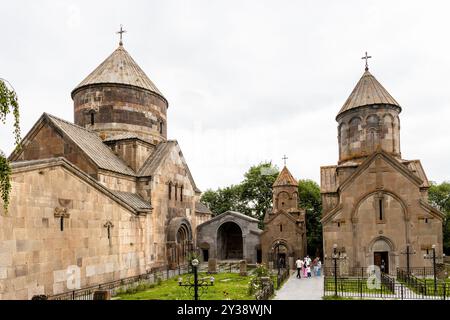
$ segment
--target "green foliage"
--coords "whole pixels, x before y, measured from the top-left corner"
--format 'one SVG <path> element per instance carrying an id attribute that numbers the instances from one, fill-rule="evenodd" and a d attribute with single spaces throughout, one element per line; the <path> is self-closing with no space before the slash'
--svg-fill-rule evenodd
<path id="1" fill-rule="evenodd" d="M 253 272 L 252 276 L 248 285 L 248 295 L 255 295 L 258 291 L 262 290 L 262 277 L 270 277 L 271 275 L 269 270 L 262 264 L 258 264 L 254 271 Z"/>
<path id="2" fill-rule="evenodd" d="M 244 176 L 245 178 L 241 185 L 241 198 L 243 201 L 252 212 L 254 217 L 258 219 L 262 222 L 266 212 L 272 205 L 272 186 L 276 179 L 279 173 L 278 168 L 274 167 L 271 162 L 267 162 L 251 167 Z"/>
<path id="3" fill-rule="evenodd" d="M 299 207 L 306 209 L 306 226 L 308 231 L 307 234 L 307 241 L 308 253 L 313 256 L 321 253 L 322 249 L 322 226 L 320 222 L 322 209 L 320 189 L 319 185 L 315 182 L 311 180 L 300 180 L 298 188 L 299 200 Z"/>
<path id="4" fill-rule="evenodd" d="M 215 214 L 220 214 L 229 210 L 237 211 L 242 213 L 259 219 L 261 224 L 264 218 L 264 214 L 272 206 L 272 186 L 278 175 L 279 171 L 271 162 L 264 162 L 250 168 L 244 175 L 244 179 L 240 184 L 218 189 L 216 191 L 208 190 L 202 195 L 201 201 L 209 206 L 210 210 Z"/>
<path id="5" fill-rule="evenodd" d="M 434 206 L 443 212 L 446 216 L 443 222 L 443 244 L 445 254 L 450 254 L 450 182 L 444 182 L 440 184 L 436 184 L 435 182 L 431 182 L 431 185 L 429 189 L 429 202 Z"/>
<path id="6" fill-rule="evenodd" d="M 20 147 L 20 136 L 19 113 L 19 107 L 17 95 L 13 89 L 9 89 L 4 80 L 0 78 L 0 121 L 5 125 L 7 115 L 12 112 L 14 117 L 14 133 L 16 149 Z M 4 208 L 7 213 L 9 202 L 9 196 L 11 189 L 10 177 L 11 173 L 11 169 L 5 155 L 0 152 L 0 193 Z"/>
<path id="7" fill-rule="evenodd" d="M 253 300 L 255 296 L 247 295 L 247 288 L 250 276 L 240 276 L 239 273 L 220 273 L 215 275 L 215 281 L 213 286 L 208 287 L 205 291 L 201 290 L 204 293 L 200 296 L 200 300 Z M 147 288 L 146 290 L 132 293 L 126 293 L 126 291 L 117 291 L 116 298 L 123 300 L 192 300 L 193 297 L 187 287 L 180 287 L 178 284 L 178 276 L 177 278 L 162 281 L 161 285 Z M 199 278 L 205 278 L 208 280 L 210 276 L 206 273 L 198 273 Z M 185 283 L 191 275 L 187 274 L 181 276 Z"/>

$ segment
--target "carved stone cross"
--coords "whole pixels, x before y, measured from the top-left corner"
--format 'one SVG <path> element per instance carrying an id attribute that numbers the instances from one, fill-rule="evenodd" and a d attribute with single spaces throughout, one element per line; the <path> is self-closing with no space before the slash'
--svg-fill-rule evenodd
<path id="1" fill-rule="evenodd" d="M 105 228 L 107 228 L 107 231 L 108 239 L 111 246 L 111 228 L 115 227 L 114 226 L 112 222 L 111 221 L 107 221 L 104 225 Z"/>
<path id="2" fill-rule="evenodd" d="M 67 208 L 63 207 L 56 207 L 54 211 L 54 217 L 59 218 L 60 218 L 60 230 L 63 231 L 64 229 L 64 218 L 68 218 L 70 217 L 70 213 L 69 213 Z"/>
<path id="3" fill-rule="evenodd" d="M 376 175 L 376 188 L 378 189 L 382 189 L 383 187 L 383 173 L 388 172 L 392 172 L 391 168 L 387 166 L 382 166 L 382 162 L 380 157 L 377 157 L 375 161 L 375 168 L 369 170 L 369 173 L 375 173 Z"/>

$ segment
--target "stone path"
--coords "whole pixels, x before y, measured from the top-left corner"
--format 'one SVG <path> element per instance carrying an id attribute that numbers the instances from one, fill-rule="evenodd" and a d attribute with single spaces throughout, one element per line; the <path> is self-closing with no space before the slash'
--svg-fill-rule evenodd
<path id="1" fill-rule="evenodd" d="M 297 279 L 294 272 L 278 292 L 277 290 L 274 300 L 322 300 L 323 293 L 324 287 L 324 281 L 323 276 L 317 277 L 305 278 Z"/>

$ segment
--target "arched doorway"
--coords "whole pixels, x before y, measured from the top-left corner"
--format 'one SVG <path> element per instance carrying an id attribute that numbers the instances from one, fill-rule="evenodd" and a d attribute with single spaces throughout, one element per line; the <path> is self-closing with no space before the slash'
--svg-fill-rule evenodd
<path id="1" fill-rule="evenodd" d="M 271 252 L 271 258 L 270 260 L 274 262 L 274 267 L 286 268 L 287 264 L 288 266 L 289 250 L 287 244 L 283 241 L 277 240 L 279 241 L 274 242 Z"/>
<path id="2" fill-rule="evenodd" d="M 217 250 L 219 259 L 225 260 L 230 259 L 243 259 L 243 242 L 242 231 L 238 224 L 232 221 L 223 223 L 218 229 L 217 234 Z"/>
<path id="3" fill-rule="evenodd" d="M 188 227 L 184 224 L 182 224 L 179 228 L 177 232 L 176 239 L 176 261 L 178 265 L 183 265 L 187 263 L 187 260 L 188 254 L 190 250 L 190 235 Z"/>
<path id="4" fill-rule="evenodd" d="M 379 238 L 374 241 L 372 246 L 373 258 L 373 264 L 379 267 L 382 272 L 389 273 L 390 267 L 390 255 L 392 251 L 391 244 L 390 246 L 389 240 L 388 240 L 384 238 Z"/>
<path id="5" fill-rule="evenodd" d="M 171 220 L 168 227 L 167 236 L 167 256 L 168 264 L 171 269 L 176 269 L 179 265 L 183 265 L 188 263 L 188 259 L 189 253 L 193 251 L 192 240 L 192 230 L 189 222 L 186 218 L 178 217 Z"/>

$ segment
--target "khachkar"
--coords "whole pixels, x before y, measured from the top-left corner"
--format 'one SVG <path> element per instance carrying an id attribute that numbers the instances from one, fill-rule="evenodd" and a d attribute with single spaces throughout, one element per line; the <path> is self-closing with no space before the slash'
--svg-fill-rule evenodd
<path id="1" fill-rule="evenodd" d="M 442 222 L 444 217 L 442 213 L 428 204 L 428 195 L 429 183 L 419 160 L 406 160 L 401 157 L 400 146 L 400 122 L 399 115 L 402 109 L 399 104 L 375 78 L 369 71 L 366 53 L 366 68 L 361 78 L 336 117 L 338 125 L 339 160 L 337 165 L 321 167 L 321 192 L 323 204 L 322 222 L 324 251 L 327 256 L 332 256 L 334 245 L 339 256 L 340 273 L 364 272 L 363 268 L 373 265 L 378 265 L 387 272 L 394 273 L 397 268 L 432 266 L 430 262 L 423 258 L 435 244 L 438 254 L 442 254 Z M 416 254 L 401 254 L 407 251 Z"/>

